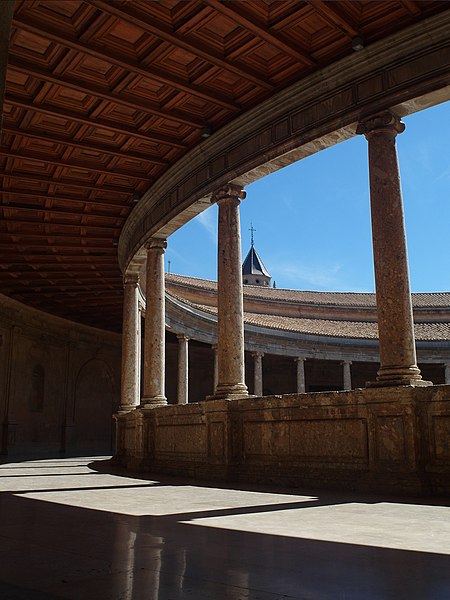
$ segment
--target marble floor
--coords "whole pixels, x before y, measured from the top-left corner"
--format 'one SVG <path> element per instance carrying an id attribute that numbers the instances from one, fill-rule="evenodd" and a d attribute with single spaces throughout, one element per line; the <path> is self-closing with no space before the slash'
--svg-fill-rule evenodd
<path id="1" fill-rule="evenodd" d="M 0 464 L 0 600 L 210 600 L 360 600 L 450 600 L 450 502 L 414 500 L 320 492 L 242 489 L 228 489 L 176 479 L 143 477 L 111 469 L 105 456 L 8 462 Z"/>

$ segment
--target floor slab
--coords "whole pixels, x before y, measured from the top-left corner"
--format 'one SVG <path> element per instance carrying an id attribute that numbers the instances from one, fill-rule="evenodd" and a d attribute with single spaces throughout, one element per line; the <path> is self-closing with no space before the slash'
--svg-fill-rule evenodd
<path id="1" fill-rule="evenodd" d="M 233 489 L 185 480 L 134 475 L 112 468 L 105 456 L 8 462 L 0 465 L 0 599 L 5 600 L 186 600 L 277 600 L 281 599 L 312 600 L 448 600 L 450 596 L 450 506 L 445 500 L 401 499 L 322 492 L 269 489 Z"/>

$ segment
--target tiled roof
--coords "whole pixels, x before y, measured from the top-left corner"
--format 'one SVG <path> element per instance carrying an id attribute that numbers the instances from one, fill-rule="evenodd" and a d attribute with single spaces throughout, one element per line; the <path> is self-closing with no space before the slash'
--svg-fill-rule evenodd
<path id="1" fill-rule="evenodd" d="M 244 312 L 244 319 L 245 324 L 306 335 L 358 339 L 378 339 L 377 323 L 343 320 L 303 318 Z M 450 322 L 439 322 L 435 323 L 415 323 L 415 336 L 417 341 L 450 341 Z M 191 302 L 180 296 L 171 292 L 170 295 L 187 305 L 209 314 L 218 315 L 216 307 Z"/>
<path id="2" fill-rule="evenodd" d="M 294 302 L 301 304 L 353 307 L 376 307 L 375 293 L 330 292 L 308 291 L 273 288 L 261 286 L 253 286 L 245 285 L 244 290 L 244 297 L 281 302 Z M 413 306 L 419 308 L 445 308 L 450 310 L 450 292 L 440 292 L 436 293 L 412 293 Z M 217 285 L 215 281 L 166 273 L 166 281 L 169 287 L 171 283 L 208 291 L 217 291 Z"/>

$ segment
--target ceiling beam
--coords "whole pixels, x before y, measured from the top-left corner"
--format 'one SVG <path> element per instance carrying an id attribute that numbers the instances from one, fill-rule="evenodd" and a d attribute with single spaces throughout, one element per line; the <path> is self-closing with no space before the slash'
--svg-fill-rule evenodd
<path id="1" fill-rule="evenodd" d="M 294 44 L 288 41 L 283 39 L 261 23 L 257 23 L 254 19 L 246 15 L 242 8 L 242 4 L 234 2 L 232 3 L 225 0 L 203 0 L 203 2 L 213 8 L 218 12 L 226 16 L 261 39 L 277 48 L 281 51 L 295 59 L 309 66 L 317 65 L 317 61 L 305 50 Z"/>
<path id="2" fill-rule="evenodd" d="M 0 178 L 8 178 L 19 179 L 32 182 L 43 183 L 56 186 L 68 186 L 74 188 L 78 188 L 83 190 L 102 191 L 118 192 L 126 194 L 131 194 L 136 190 L 132 187 L 123 188 L 109 185 L 105 185 L 97 186 L 86 183 L 81 183 L 78 181 L 55 179 L 51 177 L 47 177 L 19 172 L 17 173 L 13 173 L 9 171 L 0 172 Z"/>
<path id="3" fill-rule="evenodd" d="M 322 0 L 306 0 L 306 2 L 312 6 L 325 20 L 350 38 L 352 38 L 360 35 L 356 25 L 351 23 L 340 14 L 337 5 L 338 3 L 325 2 Z"/>
<path id="4" fill-rule="evenodd" d="M 110 121 L 106 121 L 95 117 L 85 117 L 74 112 L 49 106 L 38 105 L 33 102 L 18 98 L 6 93 L 4 103 L 12 106 L 54 117 L 66 119 L 77 123 L 81 125 L 87 125 L 91 127 L 97 127 L 126 136 L 129 136 L 149 142 L 161 144 L 181 149 L 185 149 L 187 145 L 171 137 L 154 134 L 148 134 L 132 128 L 119 125 Z"/>
<path id="5" fill-rule="evenodd" d="M 128 99 L 112 91 L 107 91 L 86 80 L 82 81 L 70 78 L 65 75 L 51 73 L 44 70 L 33 64 L 14 57 L 10 56 L 8 62 L 8 69 L 14 71 L 31 76 L 39 80 L 77 91 L 81 92 L 85 92 L 100 99 L 112 102 L 117 105 L 136 110 L 152 116 L 171 120 L 193 128 L 200 129 L 205 125 L 204 121 L 178 111 L 161 109 L 157 103 L 149 101 L 144 102 L 136 98 Z"/>
<path id="6" fill-rule="evenodd" d="M 87 207 L 91 206 L 109 208 L 117 208 L 121 211 L 129 208 L 125 200 L 114 203 L 102 200 L 90 199 L 82 199 L 57 195 L 45 194 L 28 190 L 22 191 L 15 189 L 4 189 L 0 191 L 0 197 L 7 194 L 15 196 L 22 196 L 43 199 L 46 201 L 51 200 L 72 202 L 82 204 Z M 72 214 L 80 214 L 80 216 L 86 216 L 90 215 L 95 216 L 108 216 L 112 218 L 124 218 L 121 216 L 116 216 L 109 214 L 104 215 L 101 213 L 75 213 L 70 209 L 62 209 L 58 208 L 59 211 L 69 212 Z M 19 208 L 18 203 L 16 202 L 4 203 L 4 207 Z M 37 211 L 41 211 L 46 208 L 33 205 L 27 205 L 27 207 L 33 208 Z"/>
<path id="7" fill-rule="evenodd" d="M 44 247 L 49 240 L 55 241 L 72 240 L 77 240 L 79 243 L 73 246 L 82 248 L 87 247 L 93 248 L 102 247 L 114 247 L 113 242 L 118 242 L 118 236 L 114 237 L 113 235 L 107 233 L 104 235 L 81 235 L 76 233 L 72 234 L 41 232 L 34 232 L 12 231 L 5 229 L 0 229 L 2 239 L 15 238 L 15 243 L 20 244 L 28 244 L 28 242 L 21 239 L 22 238 L 35 240 L 33 242 L 42 239 Z M 105 246 L 88 246 L 80 242 L 96 242 L 105 243 Z"/>
<path id="8" fill-rule="evenodd" d="M 90 4 L 97 7 L 104 12 L 115 16 L 122 21 L 125 21 L 137 26 L 161 40 L 167 42 L 172 46 L 189 52 L 195 56 L 199 57 L 212 65 L 234 74 L 266 90 L 271 90 L 274 86 L 255 71 L 244 66 L 239 66 L 227 60 L 219 53 L 210 48 L 206 49 L 198 40 L 194 43 L 187 40 L 179 35 L 174 34 L 167 26 L 153 18 L 149 21 L 149 16 L 141 12 L 131 3 L 126 4 L 126 11 L 123 5 L 119 7 L 103 0 L 90 0 Z"/>
<path id="9" fill-rule="evenodd" d="M 66 215 L 68 214 L 73 216 L 82 218 L 89 217 L 97 217 L 111 221 L 120 221 L 120 224 L 116 224 L 106 225 L 112 228 L 120 228 L 127 218 L 124 216 L 115 216 L 104 213 L 83 213 L 85 212 L 77 213 L 72 209 L 64 208 L 50 208 L 40 207 L 33 205 L 20 205 L 16 203 L 9 203 L 7 204 L 0 204 L 0 210 L 8 211 L 7 210 L 31 213 L 35 214 L 54 215 L 59 216 L 63 214 Z M 49 223 L 62 224 L 60 225 L 69 224 L 66 222 L 57 222 L 52 221 Z M 35 222 L 33 221 L 28 221 L 24 220 L 24 222 Z M 96 225 L 89 225 L 89 226 L 97 227 Z M 34 194 L 29 194 L 34 197 Z M 79 225 L 82 226 L 88 226 L 88 225 Z"/>
<path id="10" fill-rule="evenodd" d="M 38 285 L 42 283 L 50 282 L 54 285 L 63 286 L 73 285 L 77 282 L 83 281 L 87 286 L 89 282 L 96 283 L 100 283 L 103 281 L 108 281 L 113 283 L 117 286 L 119 281 L 122 286 L 121 278 L 114 275 L 103 276 L 99 274 L 87 277 L 88 273 L 81 272 L 76 275 L 72 275 L 62 272 L 54 272 L 50 274 L 45 271 L 22 271 L 15 276 L 10 272 L 0 272 L 0 281 L 13 281 L 20 276 L 21 282 L 25 282 L 29 285 Z"/>
<path id="11" fill-rule="evenodd" d="M 164 71 L 147 66 L 142 66 L 136 61 L 124 60 L 123 55 L 107 52 L 100 47 L 67 37 L 57 31 L 34 20 L 30 22 L 20 14 L 16 13 L 13 19 L 13 25 L 20 29 L 45 38 L 62 46 L 99 59 L 124 69 L 128 73 L 133 73 L 169 86 L 174 89 L 197 97 L 216 105 L 234 112 L 240 109 L 239 105 L 221 94 L 215 94 L 172 74 L 169 78 Z"/>
<path id="12" fill-rule="evenodd" d="M 417 5 L 417 3 L 413 0 L 400 0 L 401 4 L 406 8 L 411 15 L 416 16 L 420 15 L 421 14 L 421 10 Z"/>
<path id="13" fill-rule="evenodd" d="M 6 133 L 32 139 L 43 140 L 64 145 L 62 146 L 71 147 L 98 152 L 120 158 L 143 161 L 159 166 L 168 166 L 168 162 L 157 157 L 153 157 L 150 155 L 127 151 L 113 150 L 97 144 L 89 142 L 76 141 L 57 136 L 55 134 L 47 132 L 35 132 L 28 130 L 23 130 L 3 124 L 2 130 Z"/>
<path id="14" fill-rule="evenodd" d="M 100 229 L 110 230 L 118 233 L 121 228 L 113 225 L 99 225 L 91 224 L 73 223 L 49 221 L 43 221 L 12 218 L 7 216 L 4 213 L 3 218 L 3 223 L 15 225 L 29 224 L 34 227 L 40 226 L 49 227 L 55 226 L 59 228 Z M 43 235 L 52 236 L 50 232 L 46 231 L 41 234 Z M 0 209 L 5 212 L 6 207 L 2 206 Z M 5 234 L 7 232 L 13 234 L 8 230 L 4 230 Z M 28 235 L 28 233 L 22 232 L 22 235 Z"/>
<path id="15" fill-rule="evenodd" d="M 42 276 L 48 278 L 64 278 L 64 277 L 77 279 L 80 276 L 84 278 L 91 274 L 93 279 L 111 278 L 117 279 L 117 277 L 121 278 L 120 270 L 111 268 L 101 272 L 84 268 L 85 269 L 72 269 L 68 271 L 60 269 L 56 270 L 48 269 L 26 269 L 20 268 L 20 265 L 16 265 L 16 268 L 7 270 L 0 270 L 0 278 L 15 277 L 25 277 L 29 280 L 36 275 Z"/>
<path id="16" fill-rule="evenodd" d="M 127 172 L 116 170 L 114 167 L 110 169 L 95 167 L 97 166 L 79 164 L 72 162 L 63 161 L 57 158 L 50 159 L 41 155 L 13 151 L 0 147 L 0 156 L 5 156 L 9 158 L 14 158 L 28 160 L 35 160 L 56 166 L 61 167 L 92 171 L 92 172 L 109 176 L 114 175 L 118 175 L 149 182 L 155 181 L 153 180 L 155 179 L 146 175 L 139 175 Z"/>
<path id="17" fill-rule="evenodd" d="M 64 279 L 60 277 L 53 277 L 43 278 L 45 277 L 33 278 L 29 277 L 27 273 L 23 273 L 20 280 L 22 284 L 24 284 L 44 290 L 46 289 L 51 290 L 57 288 L 64 288 L 67 290 L 78 290 L 82 284 L 83 285 L 97 289 L 100 289 L 108 282 L 118 288 L 117 281 L 118 277 L 92 277 L 88 278 L 78 277 L 68 277 Z M 0 278 L 8 284 L 8 280 L 14 282 L 11 278 L 5 280 L 5 279 L 0 272 Z M 119 277 L 120 287 L 122 287 L 122 283 Z"/>
<path id="18" fill-rule="evenodd" d="M 8 249 L 12 252 L 4 254 L 9 258 L 2 264 L 15 265 L 23 264 L 25 265 L 46 267 L 60 265 L 63 269 L 66 267 L 68 268 L 72 265 L 88 265 L 95 268 L 116 268 L 120 272 L 116 254 L 97 257 L 93 257 L 89 255 L 64 254 L 60 253 L 56 254 L 51 254 L 29 255 L 22 263 L 17 259 L 22 258 L 18 256 L 14 249 Z M 69 262 L 75 258 L 78 262 Z M 14 254 L 11 260 L 10 254 Z M 91 262 L 95 258 L 95 263 Z M 52 259 L 49 263 L 48 259 Z M 53 260 L 55 259 L 62 259 L 60 260 Z M 81 262 L 83 258 L 85 261 Z"/>
<path id="19" fill-rule="evenodd" d="M 66 298 L 69 304 L 71 299 L 75 301 L 83 299 L 83 309 L 77 306 L 77 312 L 85 312 L 82 310 L 86 307 L 93 304 L 99 307 L 109 304 L 116 304 L 118 300 L 122 299 L 123 293 L 109 287 L 106 290 L 104 285 L 98 288 L 84 289 L 78 293 L 74 290 L 66 291 L 60 290 L 55 286 L 51 286 L 46 289 L 43 288 L 42 294 L 49 294 L 52 300 L 57 300 L 57 298 L 62 296 Z M 35 288 L 22 288 L 18 290 L 12 290 L 17 295 L 24 297 L 35 294 L 37 290 L 41 289 L 40 285 Z M 70 310 L 67 314 L 72 314 L 74 310 Z M 103 290 L 104 294 L 100 294 L 101 290 Z"/>

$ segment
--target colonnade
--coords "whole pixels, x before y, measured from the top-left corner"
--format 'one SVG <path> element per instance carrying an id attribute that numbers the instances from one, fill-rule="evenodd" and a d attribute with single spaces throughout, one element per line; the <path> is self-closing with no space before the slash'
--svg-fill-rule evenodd
<path id="1" fill-rule="evenodd" d="M 404 130 L 404 125 L 396 115 L 388 110 L 365 119 L 358 124 L 357 133 L 364 134 L 368 142 L 371 214 L 379 340 L 380 364 L 376 381 L 370 382 L 369 386 L 431 385 L 422 380 L 416 357 L 403 209 L 396 145 L 396 136 Z M 244 348 L 243 295 L 239 207 L 246 194 L 240 185 L 228 184 L 215 191 L 210 200 L 218 204 L 218 311 L 217 344 L 215 348 L 214 393 L 209 399 L 229 399 L 249 396 L 245 381 Z M 138 316 L 138 275 L 126 275 L 124 281 L 122 385 L 121 411 L 128 411 L 136 407 L 151 408 L 167 404 L 164 390 L 165 364 L 164 252 L 167 240 L 152 237 L 147 244 L 146 291 L 143 394 L 139 399 L 139 367 L 140 329 Z M 178 403 L 187 403 L 188 338 L 182 334 L 178 336 L 179 352 Z M 262 395 L 262 353 L 254 352 L 254 391 L 257 396 Z M 305 392 L 304 358 L 297 356 L 297 392 Z M 351 361 L 342 361 L 344 389 L 351 389 Z M 450 378 L 450 365 L 445 374 Z"/>

